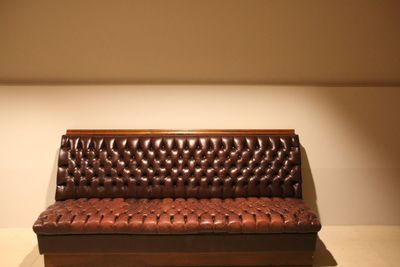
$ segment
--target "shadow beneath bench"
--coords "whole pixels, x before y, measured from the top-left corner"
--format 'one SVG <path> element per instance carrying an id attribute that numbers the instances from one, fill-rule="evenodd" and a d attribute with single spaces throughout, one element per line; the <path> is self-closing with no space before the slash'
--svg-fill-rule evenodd
<path id="1" fill-rule="evenodd" d="M 317 237 L 316 244 L 316 249 L 314 255 L 313 265 L 314 267 L 331 266 L 336 266 L 338 265 L 336 261 L 331 253 L 326 247 L 325 245 L 319 237 Z"/>
<path id="2" fill-rule="evenodd" d="M 43 256 L 39 254 L 38 245 L 34 246 L 30 253 L 29 253 L 25 256 L 23 260 L 18 266 L 19 267 L 43 267 L 44 265 L 44 261 Z"/>

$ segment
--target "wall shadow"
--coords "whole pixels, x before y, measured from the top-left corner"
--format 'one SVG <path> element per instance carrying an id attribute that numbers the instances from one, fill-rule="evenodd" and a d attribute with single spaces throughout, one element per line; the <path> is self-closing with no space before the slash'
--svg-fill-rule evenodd
<path id="1" fill-rule="evenodd" d="M 38 246 L 36 245 L 35 245 L 30 253 L 29 253 L 25 256 L 23 260 L 18 266 L 19 267 L 43 267 L 44 265 L 44 261 L 43 256 L 39 254 Z"/>
<path id="2" fill-rule="evenodd" d="M 46 208 L 55 202 L 56 183 L 58 164 L 59 149 L 57 149 L 56 152 L 53 163 L 53 165 L 50 178 L 49 181 L 48 188 L 45 201 L 45 208 Z"/>
<path id="3" fill-rule="evenodd" d="M 316 214 L 320 218 L 319 210 L 317 203 L 317 197 L 314 180 L 311 168 L 305 148 L 301 144 L 300 148 L 301 152 L 302 170 L 302 181 L 303 179 L 302 187 L 303 199 L 307 204 Z M 322 240 L 317 235 L 316 244 L 316 249 L 314 254 L 313 267 L 332 266 L 337 266 L 337 263 L 330 251 L 326 247 Z"/>
<path id="4" fill-rule="evenodd" d="M 317 197 L 314 180 L 311 169 L 307 154 L 307 153 L 305 149 L 301 144 L 300 148 L 301 152 L 302 170 L 302 182 L 303 180 L 302 187 L 303 199 L 316 214 L 320 219 L 320 216 L 317 204 Z"/>

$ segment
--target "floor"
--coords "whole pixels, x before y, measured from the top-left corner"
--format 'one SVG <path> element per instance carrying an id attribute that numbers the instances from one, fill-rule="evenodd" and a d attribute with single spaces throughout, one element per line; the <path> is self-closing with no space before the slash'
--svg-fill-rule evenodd
<path id="1" fill-rule="evenodd" d="M 369 266 L 390 267 L 400 266 L 400 226 L 324 226 L 319 236 L 314 262 L 314 266 L 350 266 L 355 267 L 360 266 L 365 267 Z M 0 267 L 44 267 L 43 256 L 39 255 L 35 236 L 30 228 L 6 228 L 0 229 Z"/>

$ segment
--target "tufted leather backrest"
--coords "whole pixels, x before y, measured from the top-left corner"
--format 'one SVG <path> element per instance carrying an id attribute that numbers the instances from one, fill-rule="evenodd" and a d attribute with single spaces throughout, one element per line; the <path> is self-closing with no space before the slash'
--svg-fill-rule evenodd
<path id="1" fill-rule="evenodd" d="M 213 134 L 207 135 L 193 135 L 133 134 L 129 135 L 66 135 L 62 137 L 58 166 L 56 200 L 62 200 L 74 198 L 114 198 L 118 197 L 129 198 L 224 198 L 247 197 L 290 197 L 301 198 L 301 177 L 299 140 L 297 135 L 266 135 L 262 134 L 246 135 Z"/>

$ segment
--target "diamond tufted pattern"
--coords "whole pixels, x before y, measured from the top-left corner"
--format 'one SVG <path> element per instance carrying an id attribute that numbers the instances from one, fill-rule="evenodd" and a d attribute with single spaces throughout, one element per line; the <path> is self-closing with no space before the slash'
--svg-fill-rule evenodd
<path id="1" fill-rule="evenodd" d="M 99 198 L 58 201 L 41 214 L 34 225 L 34 231 L 38 234 L 71 234 L 94 233 L 120 233 L 143 234 L 179 234 L 202 233 L 253 233 L 316 232 L 321 228 L 320 223 L 315 214 L 306 206 L 302 200 L 293 198 L 262 198 L 210 199 L 184 199 L 180 198 L 176 199 L 167 198 L 161 199 L 97 199 Z"/>
<path id="2" fill-rule="evenodd" d="M 272 135 L 238 136 L 127 136 L 72 136 L 64 135 L 62 139 L 58 167 L 56 200 L 84 198 L 111 198 L 115 197 L 132 198 L 225 198 L 250 197 L 290 197 L 301 198 L 300 148 L 297 135 L 280 136 Z"/>

